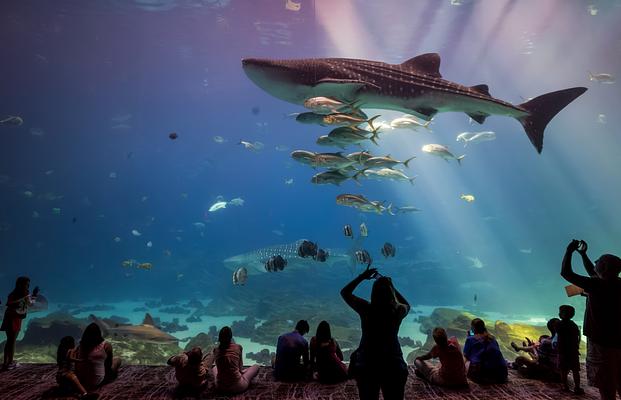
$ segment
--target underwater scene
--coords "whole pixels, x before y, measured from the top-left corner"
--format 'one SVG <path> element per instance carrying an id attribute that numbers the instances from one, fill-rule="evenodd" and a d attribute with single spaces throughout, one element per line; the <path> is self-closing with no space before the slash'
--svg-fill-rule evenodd
<path id="1" fill-rule="evenodd" d="M 409 362 L 430 348 L 432 327 L 445 326 L 450 336 L 465 339 L 472 317 L 484 318 L 507 359 L 517 356 L 509 343 L 540 336 L 563 303 L 576 307 L 576 322 L 581 325 L 586 302 L 559 276 L 563 254 L 570 239 L 586 240 L 590 257 L 621 253 L 621 135 L 621 92 L 615 79 L 621 72 L 621 0 L 389 0 L 135 0 L 34 2 L 13 0 L 0 2 L 0 35 L 3 43 L 0 70 L 0 316 L 18 276 L 27 276 L 41 292 L 22 323 L 14 358 L 20 362 L 54 362 L 59 339 L 67 335 L 80 339 L 84 327 L 95 320 L 126 364 L 164 364 L 170 356 L 195 346 L 212 347 L 222 326 L 231 326 L 235 341 L 243 346 L 245 363 L 270 364 L 278 336 L 293 329 L 299 319 L 309 320 L 311 337 L 322 319 L 328 321 L 348 360 L 360 341 L 360 318 L 342 299 L 339 290 L 369 266 L 388 277 L 413 307 L 398 332 L 403 352 Z M 372 281 L 365 281 L 355 293 L 369 299 Z"/>

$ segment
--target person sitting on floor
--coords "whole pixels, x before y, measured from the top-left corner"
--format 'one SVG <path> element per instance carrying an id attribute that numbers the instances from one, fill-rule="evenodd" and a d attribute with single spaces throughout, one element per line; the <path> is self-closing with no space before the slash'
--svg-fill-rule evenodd
<path id="1" fill-rule="evenodd" d="M 310 360 L 311 370 L 317 373 L 318 380 L 323 383 L 333 384 L 347 380 L 347 367 L 343 362 L 343 355 L 338 343 L 331 335 L 330 324 L 326 321 L 321 321 L 317 328 L 316 335 L 311 339 L 310 346 Z"/>
<path id="2" fill-rule="evenodd" d="M 278 338 L 276 354 L 274 362 L 274 376 L 276 380 L 285 381 L 296 381 L 306 379 L 308 371 L 309 361 L 309 354 L 308 343 L 303 336 L 310 331 L 308 321 L 301 320 L 297 323 L 294 331 L 282 335 Z"/>
<path id="3" fill-rule="evenodd" d="M 208 356 L 203 357 L 202 349 L 199 347 L 194 347 L 189 351 L 173 356 L 168 359 L 167 364 L 175 368 L 175 376 L 178 382 L 180 390 L 201 391 L 205 389 L 207 385 L 208 369 L 212 363 Z"/>
<path id="4" fill-rule="evenodd" d="M 556 335 L 556 325 L 560 320 L 557 318 L 552 318 L 547 323 L 547 327 L 551 335 L 544 335 L 540 336 L 539 341 L 534 343 L 527 338 L 529 343 L 519 347 L 516 343 L 511 342 L 512 347 L 516 352 L 523 351 L 530 355 L 528 356 L 518 356 L 513 363 L 513 368 L 523 373 L 530 378 L 558 379 L 559 375 L 557 366 L 558 362 L 558 352 L 553 345 L 553 341 Z"/>
<path id="5" fill-rule="evenodd" d="M 432 334 L 435 344 L 428 353 L 422 356 L 416 357 L 414 364 L 418 375 L 435 385 L 444 386 L 463 386 L 468 385 L 464 358 L 458 340 L 454 337 L 448 338 L 445 330 L 440 327 L 435 327 Z M 434 366 L 426 361 L 433 358 L 440 358 L 440 366 Z"/>
<path id="6" fill-rule="evenodd" d="M 61 340 L 57 350 L 57 360 L 58 370 L 56 376 L 57 382 L 61 389 L 65 389 L 70 392 L 79 392 L 79 399 L 96 399 L 100 396 L 96 393 L 89 393 L 82 385 L 75 373 L 75 339 L 70 336 L 64 336 Z"/>
<path id="7" fill-rule="evenodd" d="M 495 338 L 487 330 L 484 321 L 478 318 L 474 318 L 471 323 L 471 329 L 468 334 L 464 348 L 464 356 L 469 362 L 468 370 L 467 374 L 468 378 L 477 383 L 503 383 L 507 381 L 508 372 L 507 363 L 500 351 L 499 345 Z"/>
<path id="8" fill-rule="evenodd" d="M 230 327 L 226 326 L 219 331 L 219 346 L 214 351 L 215 366 L 212 371 L 216 382 L 216 388 L 221 392 L 229 394 L 239 394 L 245 392 L 248 388 L 251 382 L 259 372 L 259 366 L 256 364 L 244 370 L 243 367 L 243 350 L 241 345 L 237 344 L 233 341 L 233 335 Z"/>
<path id="9" fill-rule="evenodd" d="M 121 362 L 120 358 L 113 357 L 113 352 L 112 347 L 108 342 L 103 339 L 101 329 L 97 324 L 93 322 L 86 327 L 84 331 L 79 345 L 76 351 L 76 374 L 81 383 L 87 390 L 91 390 L 116 379 Z"/>

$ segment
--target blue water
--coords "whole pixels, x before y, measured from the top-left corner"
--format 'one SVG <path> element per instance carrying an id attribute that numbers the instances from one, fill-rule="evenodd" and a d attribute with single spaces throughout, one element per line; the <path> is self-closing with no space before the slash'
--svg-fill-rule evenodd
<path id="1" fill-rule="evenodd" d="M 17 275 L 26 274 L 55 302 L 108 302 L 151 297 L 214 297 L 235 291 L 222 259 L 261 247 L 308 238 L 328 247 L 349 247 L 341 227 L 365 222 L 370 232 L 366 244 L 384 274 L 391 275 L 413 304 L 471 304 L 475 293 L 483 310 L 551 315 L 564 301 L 583 308 L 581 299 L 566 300 L 559 272 L 563 250 L 572 237 L 588 240 L 593 258 L 605 252 L 621 254 L 621 185 L 620 86 L 588 81 L 588 71 L 621 75 L 621 2 L 511 1 L 405 1 L 301 1 L 300 11 L 285 10 L 285 1 L 138 1 L 88 2 L 63 0 L 54 2 L 6 1 L 0 5 L 0 35 L 2 42 L 0 115 L 20 115 L 25 123 L 18 127 L 0 127 L 0 294 L 9 293 Z M 300 124 L 284 115 L 304 110 L 274 98 L 254 85 L 241 69 L 241 58 L 353 57 L 396 63 L 426 52 L 438 52 L 442 58 L 440 70 L 445 79 L 468 85 L 487 83 L 493 96 L 514 103 L 551 91 L 582 85 L 590 89 L 556 116 L 546 130 L 543 154 L 537 154 L 516 120 L 491 116 L 483 126 L 471 125 L 464 114 L 438 114 L 430 132 L 393 131 L 380 136 L 380 148 L 370 145 L 371 151 L 404 159 L 417 155 L 407 173 L 418 176 L 415 184 L 365 181 L 361 188 L 348 181 L 340 187 L 311 185 L 310 180 L 315 171 L 292 160 L 275 146 L 320 151 L 314 141 L 330 129 Z M 350 271 L 316 269 L 301 280 L 287 273 L 252 277 L 242 290 L 256 292 L 300 291 L 338 299 L 338 289 L 350 279 Z M 361 193 L 370 199 L 422 208 L 420 213 L 395 216 L 364 214 L 335 204 L 335 196 L 342 193 Z M 421 153 L 420 146 L 429 143 L 447 144 L 455 153 L 468 154 L 461 166 Z M 495 130 L 497 140 L 463 147 L 454 138 L 461 131 Z M 226 200 L 243 197 L 245 205 L 207 213 L 220 194 Z M 379 251 L 385 240 L 397 246 L 397 258 L 385 265 Z M 124 269 L 120 263 L 130 258 L 154 264 L 150 271 Z M 264 150 L 254 153 L 237 144 L 240 139 L 265 143 Z M 473 268 L 467 256 L 480 259 L 484 268 Z M 465 192 L 477 198 L 469 204 L 458 197 Z M 432 261 L 431 268 L 416 268 L 415 262 Z M 380 112 L 385 121 L 402 115 Z M 227 141 L 219 145 L 213 139 L 217 134 Z M 196 229 L 195 222 L 206 223 L 205 230 Z M 49 192 L 63 198 L 49 201 Z"/>

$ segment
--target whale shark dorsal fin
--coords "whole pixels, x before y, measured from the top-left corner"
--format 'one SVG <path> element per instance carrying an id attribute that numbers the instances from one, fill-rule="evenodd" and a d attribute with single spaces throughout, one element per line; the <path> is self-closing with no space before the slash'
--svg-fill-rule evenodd
<path id="1" fill-rule="evenodd" d="M 486 95 L 491 97 L 488 85 L 484 84 L 480 84 L 480 85 L 471 86 L 470 88 L 477 92 L 481 94 Z"/>
<path id="2" fill-rule="evenodd" d="M 440 63 L 440 57 L 438 53 L 427 53 L 412 58 L 406 61 L 401 64 L 402 67 L 414 70 L 417 72 L 436 78 L 442 78 L 442 77 L 439 71 Z"/>
<path id="3" fill-rule="evenodd" d="M 155 326 L 155 323 L 152 317 L 149 313 L 146 313 L 144 319 L 142 323 L 144 325 L 148 325 Z"/>

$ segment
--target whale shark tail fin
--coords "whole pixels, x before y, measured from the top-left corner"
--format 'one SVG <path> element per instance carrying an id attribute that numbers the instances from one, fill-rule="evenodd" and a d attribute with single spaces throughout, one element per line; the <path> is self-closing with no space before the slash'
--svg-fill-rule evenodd
<path id="1" fill-rule="evenodd" d="M 548 93 L 546 93 L 518 106 L 528 111 L 528 115 L 517 118 L 524 128 L 531 142 L 535 147 L 538 153 L 541 153 L 543 146 L 543 141 L 544 131 L 547 125 L 553 117 L 570 103 L 585 92 L 588 89 L 584 87 L 576 87 Z"/>

